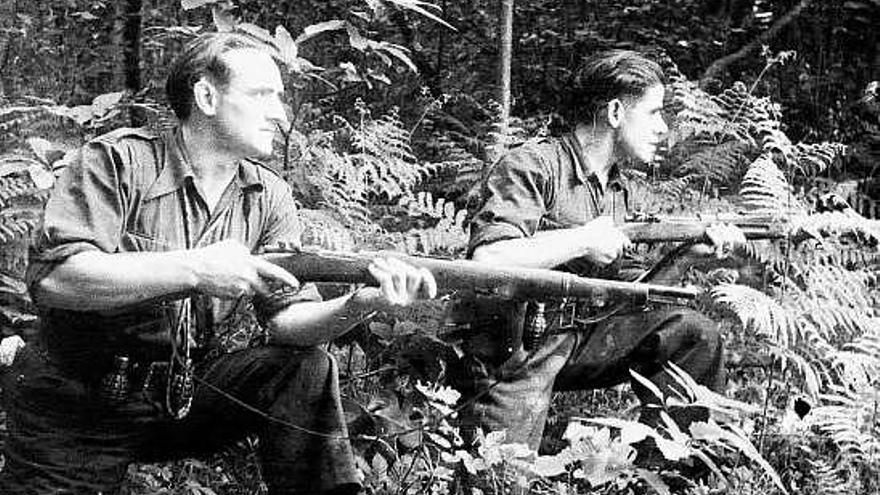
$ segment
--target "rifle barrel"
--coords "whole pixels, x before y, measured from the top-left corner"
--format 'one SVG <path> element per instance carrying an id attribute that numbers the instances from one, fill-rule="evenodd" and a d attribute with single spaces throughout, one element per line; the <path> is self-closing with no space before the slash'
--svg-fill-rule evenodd
<path id="1" fill-rule="evenodd" d="M 679 221 L 640 222 L 626 222 L 620 228 L 633 243 L 659 242 L 708 241 L 705 230 L 713 223 L 705 221 Z M 736 225 L 740 228 L 747 239 L 752 240 L 784 238 L 786 234 L 784 226 L 775 223 L 750 220 L 737 221 L 732 219 L 729 223 Z"/>

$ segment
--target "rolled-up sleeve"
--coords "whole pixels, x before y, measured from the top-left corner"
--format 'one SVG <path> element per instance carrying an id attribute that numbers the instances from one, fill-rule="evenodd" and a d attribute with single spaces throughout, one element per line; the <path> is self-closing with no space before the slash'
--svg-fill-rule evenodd
<path id="1" fill-rule="evenodd" d="M 482 205 L 475 215 L 471 223 L 468 250 L 468 258 L 477 247 L 502 240 L 532 236 L 537 230 L 541 219 L 547 211 L 547 205 L 553 193 L 549 170 L 537 150 L 525 145 L 507 153 L 492 168 L 484 181 L 482 189 Z"/>
<path id="2" fill-rule="evenodd" d="M 118 249 L 123 220 L 126 188 L 120 176 L 122 172 L 113 156 L 112 149 L 106 144 L 96 141 L 83 146 L 76 160 L 63 171 L 52 192 L 46 206 L 42 228 L 31 251 L 26 283 L 31 286 L 43 278 L 58 264 L 70 257 L 83 251 L 96 250 L 111 253 Z"/>

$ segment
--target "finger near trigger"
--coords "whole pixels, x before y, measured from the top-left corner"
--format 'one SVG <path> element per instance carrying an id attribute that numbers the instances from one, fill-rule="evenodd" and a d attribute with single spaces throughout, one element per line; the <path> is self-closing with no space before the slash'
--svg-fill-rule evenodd
<path id="1" fill-rule="evenodd" d="M 300 282 L 293 274 L 278 266 L 267 261 L 257 258 L 256 271 L 261 278 L 269 279 L 271 285 L 285 285 L 297 290 L 300 286 Z"/>
<path id="2" fill-rule="evenodd" d="M 272 293 L 272 289 L 270 285 L 264 279 L 260 277 L 251 285 L 250 289 L 252 289 L 253 293 L 262 296 L 268 296 Z M 251 293 L 246 295 L 252 295 Z"/>

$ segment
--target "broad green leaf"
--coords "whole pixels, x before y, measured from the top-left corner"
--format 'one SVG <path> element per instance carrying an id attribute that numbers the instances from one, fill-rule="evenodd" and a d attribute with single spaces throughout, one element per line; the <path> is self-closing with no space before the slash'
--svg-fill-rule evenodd
<path id="1" fill-rule="evenodd" d="M 123 92 L 113 92 L 99 95 L 92 101 L 91 109 L 93 116 L 97 116 L 97 117 L 105 115 L 112 107 L 120 102 L 125 93 Z"/>
<path id="2" fill-rule="evenodd" d="M 552 455 L 547 456 L 539 456 L 534 463 L 533 469 L 536 474 L 542 477 L 550 477 L 557 476 L 566 472 L 566 465 L 558 456 Z"/>
<path id="3" fill-rule="evenodd" d="M 664 395 L 656 385 L 645 377 L 630 368 L 630 375 L 639 383 L 645 387 L 654 394 L 654 396 L 662 402 L 664 398 Z"/>
<path id="4" fill-rule="evenodd" d="M 635 471 L 638 477 L 644 481 L 659 495 L 669 495 L 671 494 L 669 486 L 664 482 L 658 473 L 639 468 Z"/>
<path id="5" fill-rule="evenodd" d="M 385 42 L 380 42 L 377 49 L 384 51 L 401 61 L 411 69 L 415 73 L 419 72 L 417 67 L 408 55 L 409 50 L 402 46 Z"/>
<path id="6" fill-rule="evenodd" d="M 730 430 L 724 428 L 713 421 L 709 422 L 697 422 L 690 425 L 690 433 L 694 439 L 703 440 L 712 443 L 719 443 L 723 442 L 745 454 L 748 458 L 760 466 L 770 477 L 783 493 L 788 493 L 781 479 L 776 471 L 754 446 L 747 436 L 734 425 L 727 425 Z"/>
<path id="7" fill-rule="evenodd" d="M 675 420 L 665 411 L 661 409 L 660 416 L 664 423 L 666 432 L 668 432 L 674 442 L 685 444 L 690 438 L 682 432 Z"/>
<path id="8" fill-rule="evenodd" d="M 368 48 L 369 44 L 367 39 L 363 37 L 358 29 L 354 26 L 349 23 L 346 23 L 346 28 L 349 38 L 349 42 L 351 46 L 359 51 L 364 51 Z"/>
<path id="9" fill-rule="evenodd" d="M 223 8 L 219 6 L 214 6 L 212 9 L 212 18 L 213 22 L 216 27 L 218 32 L 231 32 L 235 29 L 236 21 L 235 17 L 232 14 L 231 10 Z"/>
<path id="10" fill-rule="evenodd" d="M 457 29 L 426 9 L 425 7 L 433 8 L 439 11 L 441 9 L 437 6 L 428 2 L 417 0 L 385 0 L 404 9 L 413 11 L 438 23 L 454 31 L 457 31 Z"/>
<path id="11" fill-rule="evenodd" d="M 217 3 L 222 0 L 181 0 L 181 7 L 185 10 L 190 10 L 198 8 L 202 6 Z"/>
<path id="12" fill-rule="evenodd" d="M 651 427 L 642 423 L 634 421 L 629 421 L 616 418 L 583 418 L 584 421 L 620 429 L 621 431 L 621 442 L 631 445 L 648 437 L 659 437 L 658 433 Z"/>
<path id="13" fill-rule="evenodd" d="M 31 150 L 43 164 L 50 165 L 55 161 L 63 157 L 65 151 L 46 139 L 35 137 L 26 139 L 26 141 Z"/>
<path id="14" fill-rule="evenodd" d="M 0 343 L 0 368 L 11 365 L 18 351 L 25 346 L 25 343 L 20 336 L 15 335 L 3 339 Z"/>
<path id="15" fill-rule="evenodd" d="M 296 65 L 298 57 L 298 46 L 287 29 L 282 25 L 277 26 L 275 31 L 274 42 L 280 53 L 282 61 L 287 65 Z"/>
<path id="16" fill-rule="evenodd" d="M 274 46 L 275 37 L 266 29 L 251 23 L 241 23 L 236 26 L 236 30 L 241 31 L 270 46 Z"/>
<path id="17" fill-rule="evenodd" d="M 654 436 L 655 443 L 665 458 L 672 461 L 676 461 L 684 459 L 688 457 L 692 454 L 692 449 L 683 443 L 670 440 L 658 436 Z"/>
<path id="18" fill-rule="evenodd" d="M 348 21 L 338 20 L 331 20 L 318 23 L 307 26 L 303 29 L 303 33 L 295 40 L 297 44 L 301 43 L 319 34 L 330 31 L 345 29 L 348 24 Z"/>
<path id="19" fill-rule="evenodd" d="M 87 21 L 91 21 L 99 19 L 100 18 L 91 13 L 86 11 L 79 11 L 81 12 L 76 12 L 70 15 L 73 17 L 78 17 L 83 20 Z"/>
<path id="20" fill-rule="evenodd" d="M 50 189 L 53 185 L 55 181 L 55 177 L 53 173 L 48 170 L 43 165 L 35 164 L 28 168 L 28 173 L 32 181 L 36 186 L 38 188 L 42 190 Z"/>
<path id="21" fill-rule="evenodd" d="M 597 428 L 587 426 L 578 421 L 571 421 L 567 426 L 562 438 L 571 443 L 577 442 L 585 439 L 590 440 L 596 435 Z"/>
<path id="22" fill-rule="evenodd" d="M 449 450 L 453 447 L 450 441 L 441 435 L 426 430 L 425 435 L 436 445 L 445 450 Z"/>

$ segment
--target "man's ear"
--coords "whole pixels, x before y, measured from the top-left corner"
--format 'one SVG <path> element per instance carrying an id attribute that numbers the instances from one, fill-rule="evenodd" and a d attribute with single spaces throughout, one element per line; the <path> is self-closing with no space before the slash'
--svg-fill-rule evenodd
<path id="1" fill-rule="evenodd" d="M 623 119 L 625 112 L 625 107 L 623 103 L 618 97 L 608 102 L 606 106 L 606 116 L 609 126 L 616 129 L 620 124 Z"/>
<path id="2" fill-rule="evenodd" d="M 202 77 L 193 85 L 194 101 L 195 106 L 206 116 L 212 116 L 216 114 L 218 101 L 218 88 L 204 77 Z"/>

